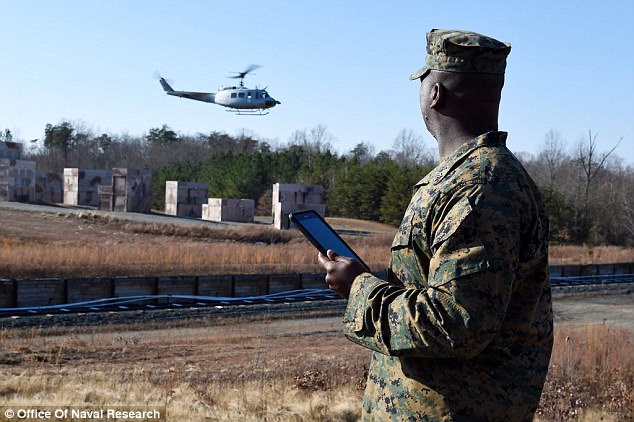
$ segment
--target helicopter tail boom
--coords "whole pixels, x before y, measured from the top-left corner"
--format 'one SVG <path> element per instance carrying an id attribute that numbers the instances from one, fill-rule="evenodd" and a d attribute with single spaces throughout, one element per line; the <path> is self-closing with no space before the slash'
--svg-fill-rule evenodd
<path id="1" fill-rule="evenodd" d="M 215 103 L 215 94 L 213 93 L 196 92 L 180 91 L 175 91 L 167 82 L 163 77 L 159 81 L 165 92 L 169 95 L 210 103 Z"/>

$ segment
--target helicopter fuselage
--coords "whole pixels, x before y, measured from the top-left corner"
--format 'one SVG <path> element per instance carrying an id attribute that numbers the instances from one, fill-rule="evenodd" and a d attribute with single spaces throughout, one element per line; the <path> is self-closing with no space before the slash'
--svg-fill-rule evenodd
<path id="1" fill-rule="evenodd" d="M 215 95 L 214 102 L 219 105 L 236 109 L 267 109 L 281 103 L 270 96 L 265 89 L 252 89 L 242 86 L 233 86 L 231 87 L 222 87 Z"/>
<path id="2" fill-rule="evenodd" d="M 237 86 L 225 87 L 221 88 L 217 93 L 186 91 L 177 91 L 173 89 L 165 79 L 161 77 L 159 81 L 164 91 L 169 95 L 199 101 L 216 104 L 226 107 L 239 114 L 268 114 L 265 110 L 271 108 L 280 103 L 269 95 L 266 90 L 257 88 L 251 89 L 244 86 L 243 80 L 247 73 L 258 67 L 257 65 L 251 65 L 246 71 L 240 72 L 238 76 L 232 78 L 239 78 L 241 83 Z"/>

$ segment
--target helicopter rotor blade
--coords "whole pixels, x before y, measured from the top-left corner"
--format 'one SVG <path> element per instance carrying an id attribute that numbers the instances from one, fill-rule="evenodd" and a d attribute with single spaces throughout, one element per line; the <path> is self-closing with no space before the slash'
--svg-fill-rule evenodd
<path id="1" fill-rule="evenodd" d="M 252 64 L 243 72 L 245 74 L 249 73 L 258 68 L 262 66 L 256 64 Z"/>
<path id="2" fill-rule="evenodd" d="M 247 67 L 248 68 L 241 72 L 231 72 L 233 73 L 237 73 L 237 75 L 235 76 L 230 76 L 229 78 L 239 79 L 243 79 L 247 74 L 260 67 L 262 66 L 255 64 L 251 64 L 251 65 Z"/>

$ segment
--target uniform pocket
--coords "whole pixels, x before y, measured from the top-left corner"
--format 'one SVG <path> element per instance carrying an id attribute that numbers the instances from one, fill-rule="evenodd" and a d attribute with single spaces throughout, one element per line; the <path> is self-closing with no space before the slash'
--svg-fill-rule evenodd
<path id="1" fill-rule="evenodd" d="M 439 286 L 447 283 L 453 280 L 486 270 L 489 268 L 488 254 L 484 246 L 480 245 L 458 248 L 448 253 L 434 256 L 431 263 L 430 278 L 429 282 L 431 286 Z"/>
<path id="2" fill-rule="evenodd" d="M 473 211 L 473 207 L 469 201 L 468 197 L 462 197 L 453 205 L 435 231 L 432 245 L 432 249 L 434 249 L 440 244 L 452 236 L 458 229 L 461 225 Z"/>
<path id="3" fill-rule="evenodd" d="M 473 214 L 474 210 L 467 196 L 462 197 L 451 207 L 434 233 L 434 238 L 432 247 L 433 253 L 430 263 L 430 285 L 441 285 L 458 278 L 467 276 L 485 270 L 489 268 L 489 257 L 482 241 L 479 237 L 479 231 Z"/>

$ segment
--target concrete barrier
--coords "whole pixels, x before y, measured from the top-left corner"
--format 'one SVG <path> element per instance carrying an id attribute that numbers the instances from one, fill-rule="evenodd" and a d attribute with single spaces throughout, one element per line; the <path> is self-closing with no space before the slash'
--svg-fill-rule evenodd
<path id="1" fill-rule="evenodd" d="M 16 307 L 17 301 L 17 286 L 16 288 L 17 281 L 8 279 L 0 279 L 0 308 L 7 308 Z"/>
<path id="2" fill-rule="evenodd" d="M 233 277 L 230 275 L 212 275 L 210 276 L 201 276 L 197 278 L 198 282 L 197 287 L 197 295 L 217 297 L 234 297 L 233 286 Z"/>
<path id="3" fill-rule="evenodd" d="M 44 278 L 15 280 L 11 279 L 0 279 L 0 308 L 28 307 L 65 304 L 104 298 L 151 295 L 193 295 L 221 297 L 242 297 L 257 296 L 301 289 L 318 289 L 325 288 L 324 273 L 285 274 L 221 275 L 141 277 L 83 278 Z M 634 274 L 634 263 L 617 263 L 615 264 L 585 265 L 551 266 L 551 277 L 586 276 L 608 274 Z M 376 274 L 383 279 L 387 276 L 386 272 L 380 272 Z"/>
<path id="4" fill-rule="evenodd" d="M 114 286 L 112 278 L 97 278 L 95 279 L 89 278 L 83 279 L 66 279 L 66 303 L 73 303 L 86 301 L 103 298 L 114 297 Z"/>
<path id="5" fill-rule="evenodd" d="M 278 293 L 288 291 L 301 289 L 302 287 L 300 274 L 276 274 L 274 275 L 270 275 L 268 281 L 268 294 Z M 322 281 L 324 277 L 322 274 Z"/>
<path id="6" fill-rule="evenodd" d="M 67 288 L 66 280 L 55 278 L 40 278 L 42 279 L 19 280 L 16 284 L 16 294 L 15 292 L 16 304 L 13 306 L 20 307 L 41 306 L 68 303 L 67 298 Z"/>
<path id="7" fill-rule="evenodd" d="M 269 285 L 268 287 L 269 275 L 261 275 L 255 274 L 253 275 L 237 275 L 233 277 L 233 286 L 234 297 L 240 297 L 259 296 L 269 294 Z"/>
<path id="8" fill-rule="evenodd" d="M 158 294 L 158 277 L 114 277 L 114 297 L 136 296 L 141 295 L 154 295 Z"/>

